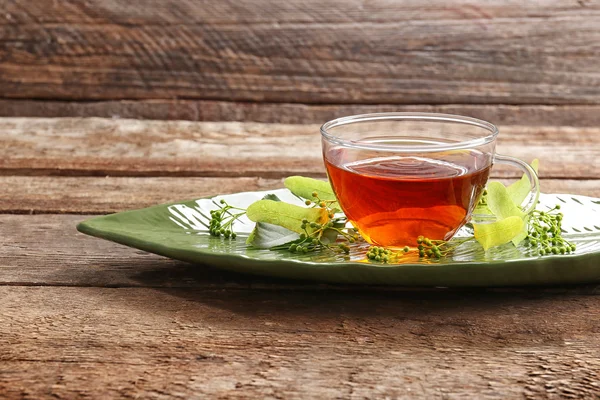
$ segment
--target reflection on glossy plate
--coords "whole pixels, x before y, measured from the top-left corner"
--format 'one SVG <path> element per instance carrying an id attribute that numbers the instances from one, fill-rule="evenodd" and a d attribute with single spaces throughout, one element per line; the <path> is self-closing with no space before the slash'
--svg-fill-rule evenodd
<path id="1" fill-rule="evenodd" d="M 93 218 L 79 224 L 77 229 L 84 233 L 171 258 L 199 264 L 205 264 L 233 271 L 279 277 L 341 283 L 417 286 L 484 286 L 539 285 L 600 282 L 600 199 L 564 194 L 541 194 L 538 209 L 542 210 L 560 203 L 564 217 L 563 222 L 564 236 L 578 246 L 575 254 L 539 257 L 531 255 L 525 246 L 516 248 L 509 244 L 484 252 L 477 243 L 468 242 L 459 247 L 451 256 L 437 261 L 421 260 L 413 253 L 403 256 L 400 263 L 387 265 L 365 262 L 366 243 L 353 244 L 349 255 L 341 255 L 326 251 L 302 255 L 288 252 L 254 249 L 244 243 L 254 224 L 243 218 L 233 226 L 238 234 L 237 240 L 211 237 L 202 223 L 204 219 L 199 211 L 206 215 L 217 206 L 213 202 L 224 198 L 230 204 L 244 208 L 268 193 L 274 193 L 284 201 L 300 205 L 304 204 L 286 189 L 270 191 L 247 192 L 157 206 Z M 464 227 L 458 236 L 469 234 Z"/>

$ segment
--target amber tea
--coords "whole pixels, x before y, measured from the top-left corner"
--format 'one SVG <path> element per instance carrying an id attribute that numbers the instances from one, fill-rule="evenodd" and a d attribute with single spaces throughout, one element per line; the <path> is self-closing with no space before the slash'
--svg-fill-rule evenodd
<path id="1" fill-rule="evenodd" d="M 489 162 L 475 152 L 458 157 L 438 158 L 434 159 L 417 156 L 398 156 L 380 157 L 344 163 L 330 162 L 336 157 L 335 151 L 325 160 L 330 181 L 346 215 L 367 241 L 373 244 L 396 247 L 414 244 L 419 234 L 432 239 L 449 239 L 467 220 L 479 198 L 488 179 L 490 167 Z M 337 150 L 337 156 L 342 158 L 343 150 Z"/>

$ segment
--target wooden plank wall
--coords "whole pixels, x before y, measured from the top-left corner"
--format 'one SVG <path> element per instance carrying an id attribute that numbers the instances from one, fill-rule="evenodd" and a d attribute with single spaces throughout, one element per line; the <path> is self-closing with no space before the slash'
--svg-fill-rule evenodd
<path id="1" fill-rule="evenodd" d="M 466 114 L 488 119 L 500 124 L 597 126 L 600 121 L 600 1 L 593 0 L 496 1 L 386 0 L 307 0 L 299 1 L 259 0 L 165 0 L 161 1 L 91 0 L 0 0 L 0 116 L 85 116 L 296 123 L 318 123 L 335 116 L 363 112 L 399 110 L 430 110 Z"/>

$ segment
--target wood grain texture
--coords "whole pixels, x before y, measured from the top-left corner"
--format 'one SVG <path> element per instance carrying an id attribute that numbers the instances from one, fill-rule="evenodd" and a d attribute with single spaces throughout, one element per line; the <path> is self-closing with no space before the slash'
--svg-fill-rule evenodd
<path id="1" fill-rule="evenodd" d="M 266 178 L 279 178 L 296 174 L 318 176 L 324 173 L 320 144 L 319 125 L 303 125 L 224 122 L 155 121 L 63 118 L 51 119 L 1 118 L 0 126 L 0 175 L 47 175 L 212 176 L 258 176 Z M 597 166 L 600 155 L 599 128 L 503 126 L 496 151 L 529 161 L 536 156 L 541 162 L 540 176 L 544 178 L 595 179 L 600 177 Z M 495 176 L 504 177 L 521 176 L 518 170 L 503 170 L 496 168 Z"/>
<path id="2" fill-rule="evenodd" d="M 70 213 L 103 214 L 145 207 L 165 203 L 209 196 L 247 191 L 267 190 L 283 187 L 282 179 L 266 179 L 255 177 L 233 178 L 190 178 L 156 177 L 143 178 L 133 177 L 40 177 L 14 176 L 0 176 L 0 185 L 3 189 L 0 195 L 0 212 L 19 213 Z M 555 187 L 565 188 L 568 193 L 597 193 L 600 198 L 600 193 L 590 181 L 578 181 L 568 182 L 558 181 Z"/>
<path id="3" fill-rule="evenodd" d="M 0 176 L 0 185 L 3 189 L 0 193 L 0 213 L 57 213 L 102 214 L 146 207 L 153 205 L 222 194 L 233 193 L 244 191 L 267 190 L 284 187 L 281 179 L 245 178 L 189 178 L 167 177 L 67 177 L 19 176 Z M 541 179 L 541 190 L 546 193 L 564 193 L 585 195 L 600 198 L 600 179 L 586 180 L 564 179 Z M 514 180 L 500 180 L 506 184 Z"/>
<path id="4" fill-rule="evenodd" d="M 368 113 L 387 112 L 429 112 L 464 115 L 486 120 L 498 125 L 600 127 L 600 105 L 488 105 L 472 104 L 416 105 L 382 104 L 375 105 L 355 104 L 309 104 L 238 102 L 201 100 L 149 100 L 93 101 L 89 102 L 67 101 L 5 100 L 0 99 L 0 117 L 90 117 L 165 120 L 216 121 L 229 121 L 298 124 L 321 124 L 329 120 L 344 116 Z"/>
<path id="5" fill-rule="evenodd" d="M 476 292 L 467 293 L 337 292 L 288 291 L 283 297 L 280 291 L 203 291 L 179 289 L 147 289 L 0 287 L 0 393 L 7 397 L 42 398 L 205 398 L 447 398 L 474 397 L 486 399 L 517 398 L 594 398 L 599 394 L 600 349 L 598 320 L 581 317 L 600 313 L 600 297 L 594 296 L 516 294 Z"/>
<path id="6" fill-rule="evenodd" d="M 31 216 L 19 215 L 0 215 L 0 241 L 1 245 L 0 260 L 0 285 L 53 286 L 148 287 L 249 288 L 253 282 L 269 283 L 269 279 L 251 279 L 245 275 L 222 272 L 204 265 L 193 265 L 176 261 L 87 236 L 76 231 L 75 226 L 88 216 L 60 215 L 48 215 Z"/>
<path id="7" fill-rule="evenodd" d="M 96 100 L 173 98 L 307 103 L 438 104 L 453 103 L 496 104 L 600 104 L 600 77 L 596 71 L 600 56 L 600 4 L 596 1 L 572 1 L 558 0 L 529 4 L 512 0 L 482 3 L 471 1 L 449 2 L 434 0 L 424 6 L 421 1 L 325 2 L 313 0 L 283 5 L 274 0 L 257 0 L 246 3 L 218 0 L 201 2 L 185 1 L 144 2 L 142 7 L 120 0 L 88 2 L 80 0 L 51 1 L 2 0 L 0 22 L 0 97 L 22 99 Z"/>
<path id="8" fill-rule="evenodd" d="M 243 3 L 183 0 L 178 2 L 161 2 L 145 1 L 142 7 L 123 0 L 115 0 L 87 3 L 76 0 L 61 3 L 39 2 L 25 9 L 19 0 L 8 1 L 2 0 L 2 5 L 7 13 L 0 16 L 1 25 L 44 23 L 63 24 L 81 21 L 90 24 L 118 24 L 127 26 L 192 23 L 197 24 L 229 24 L 246 23 L 250 24 L 281 23 L 336 23 L 349 23 L 363 20 L 372 22 L 415 21 L 438 19 L 443 20 L 470 20 L 500 18 L 529 18 L 572 17 L 581 15 L 583 11 L 592 13 L 600 7 L 593 1 L 575 3 L 565 0 L 552 0 L 541 3 L 524 3 L 517 0 L 501 0 L 487 3 L 471 0 L 456 0 L 452 5 L 434 0 L 424 4 L 418 0 L 408 0 L 401 2 L 382 0 L 363 2 L 359 0 L 333 0 L 329 1 L 307 0 L 291 3 L 260 0 L 250 0 Z"/>

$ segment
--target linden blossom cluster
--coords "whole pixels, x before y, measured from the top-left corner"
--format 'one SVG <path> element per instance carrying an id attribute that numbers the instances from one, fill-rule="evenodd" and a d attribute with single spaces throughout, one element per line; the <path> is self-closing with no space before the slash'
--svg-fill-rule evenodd
<path id="1" fill-rule="evenodd" d="M 300 241 L 296 243 L 292 243 L 288 248 L 291 252 L 306 253 L 321 248 L 327 248 L 334 249 L 331 245 L 322 241 L 323 234 L 328 230 L 335 232 L 335 236 L 340 235 L 350 243 L 354 243 L 358 238 L 356 234 L 349 233 L 340 228 L 335 226 L 335 222 L 331 220 L 323 224 L 308 221 L 307 219 L 302 219 L 301 229 L 305 231 L 300 236 Z M 348 255 L 351 249 L 347 244 L 342 242 L 337 244 L 337 248 Z M 317 204 L 322 208 L 326 208 L 327 204 L 320 200 Z M 329 217 L 333 219 L 333 212 L 329 212 Z M 314 191 L 313 197 L 318 198 L 318 194 Z M 308 199 L 305 204 L 310 205 L 310 203 Z M 308 231 L 310 227 L 313 231 Z"/>
<path id="2" fill-rule="evenodd" d="M 430 258 L 438 258 L 438 259 L 442 257 L 442 252 L 438 246 L 438 244 L 443 244 L 436 241 L 432 241 L 428 238 L 423 237 L 422 235 L 417 238 L 418 249 L 419 253 L 419 257 L 424 257 L 426 256 Z"/>
<path id="3" fill-rule="evenodd" d="M 232 206 L 226 203 L 225 200 L 221 199 L 219 209 L 210 211 L 211 216 L 209 226 L 209 233 L 213 236 L 218 237 L 222 235 L 226 238 L 235 239 L 237 235 L 236 233 L 232 231 L 232 226 L 233 222 L 245 214 L 245 210 Z M 241 212 L 236 214 L 232 214 L 230 210 L 237 210 Z"/>
<path id="4" fill-rule="evenodd" d="M 381 247 L 375 246 L 371 246 L 366 253 L 366 257 L 370 260 L 385 263 L 392 261 L 403 254 L 400 252 L 394 252 L 388 249 Z M 406 253 L 411 249 L 406 245 L 402 250 L 402 252 Z"/>
<path id="5" fill-rule="evenodd" d="M 311 195 L 316 199 L 312 201 L 310 200 L 305 200 L 305 205 L 309 206 L 314 205 L 312 206 L 317 206 L 317 204 L 320 208 L 327 209 L 329 218 L 332 219 L 335 217 L 334 212 L 328 208 L 331 204 L 335 203 L 335 201 L 327 201 L 327 202 L 320 199 L 319 196 L 318 192 L 314 191 L 313 191 Z M 306 224 L 308 224 L 308 220 L 304 219 L 302 229 L 306 229 Z"/>
<path id="6" fill-rule="evenodd" d="M 537 255 L 564 254 L 572 252 L 576 250 L 576 246 L 566 240 L 562 237 L 562 224 L 563 214 L 558 212 L 560 205 L 557 205 L 553 208 L 546 211 L 540 211 L 536 210 L 531 213 L 529 224 L 529 230 L 527 238 L 529 246 L 537 251 Z"/>
<path id="7" fill-rule="evenodd" d="M 417 245 L 418 253 L 420 258 L 432 258 L 438 260 L 452 253 L 456 248 L 469 241 L 475 240 L 475 237 L 456 238 L 449 241 L 441 240 L 432 240 L 423 236 L 419 236 L 417 239 Z"/>
<path id="8" fill-rule="evenodd" d="M 300 227 L 304 232 L 300 234 L 300 241 L 289 245 L 288 250 L 292 252 L 305 253 L 322 248 L 336 249 L 334 247 L 321 239 L 326 235 L 327 231 L 334 232 L 335 237 L 341 235 L 343 240 L 345 240 L 349 243 L 353 243 L 359 238 L 354 229 L 351 234 L 344 227 L 346 219 L 342 218 L 338 222 L 343 221 L 340 225 L 336 227 L 335 212 L 330 206 L 337 202 L 333 200 L 320 200 L 318 192 L 314 191 L 311 194 L 313 200 L 305 199 L 305 205 L 316 207 L 326 210 L 329 221 L 321 224 L 304 218 Z M 345 254 L 349 254 L 350 248 L 347 243 L 343 242 L 337 244 L 337 248 Z"/>

